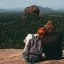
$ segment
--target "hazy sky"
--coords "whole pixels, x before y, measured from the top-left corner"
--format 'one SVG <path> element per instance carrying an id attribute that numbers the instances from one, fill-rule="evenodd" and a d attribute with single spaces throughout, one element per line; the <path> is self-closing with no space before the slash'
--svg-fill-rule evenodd
<path id="1" fill-rule="evenodd" d="M 36 5 L 44 7 L 48 7 L 54 9 L 64 9 L 64 0 L 0 0 L 0 9 L 4 9 L 15 8 L 22 8 L 20 9 L 24 8 L 23 9 L 28 6 L 32 5 Z"/>

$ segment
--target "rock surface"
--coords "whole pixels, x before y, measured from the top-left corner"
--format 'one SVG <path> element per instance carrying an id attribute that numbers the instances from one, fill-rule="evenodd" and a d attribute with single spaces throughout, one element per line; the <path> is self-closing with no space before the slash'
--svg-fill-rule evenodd
<path id="1" fill-rule="evenodd" d="M 25 8 L 25 14 L 34 14 L 39 15 L 39 10 L 38 6 L 34 5 L 30 6 Z"/>
<path id="2" fill-rule="evenodd" d="M 22 51 L 24 50 L 20 49 L 0 49 L 0 64 L 26 64 L 22 57 Z M 60 59 L 62 60 L 53 60 L 43 61 L 38 64 L 64 64 L 64 59 Z M 64 55 L 63 54 L 63 56 L 64 56 Z"/>

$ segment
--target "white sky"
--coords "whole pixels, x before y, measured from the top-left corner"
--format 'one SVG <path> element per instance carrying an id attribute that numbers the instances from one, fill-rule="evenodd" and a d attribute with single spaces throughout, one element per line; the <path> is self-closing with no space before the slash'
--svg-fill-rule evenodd
<path id="1" fill-rule="evenodd" d="M 36 5 L 44 7 L 48 7 L 54 9 L 64 9 L 64 0 L 0 0 L 0 9 L 4 9 L 15 8 L 22 8 L 22 9 L 28 6 L 32 5 Z"/>

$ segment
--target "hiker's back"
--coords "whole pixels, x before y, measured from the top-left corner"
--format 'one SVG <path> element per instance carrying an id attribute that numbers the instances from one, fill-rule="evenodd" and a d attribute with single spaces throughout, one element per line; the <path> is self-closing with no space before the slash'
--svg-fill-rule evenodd
<path id="1" fill-rule="evenodd" d="M 24 55 L 25 59 L 30 62 L 36 62 L 40 60 L 41 60 L 42 56 L 42 52 L 43 48 L 42 45 L 43 47 L 42 42 L 38 37 L 39 36 L 35 36 L 33 33 L 32 35 L 32 39 L 30 39 L 26 49 L 26 52 L 23 52 L 28 55 Z"/>
<path id="2" fill-rule="evenodd" d="M 48 59 L 60 59 L 62 55 L 62 46 L 61 48 L 62 37 L 63 35 L 59 32 L 53 32 L 51 33 L 47 33 L 49 34 L 45 37 L 44 44 L 44 48 L 43 49 Z"/>

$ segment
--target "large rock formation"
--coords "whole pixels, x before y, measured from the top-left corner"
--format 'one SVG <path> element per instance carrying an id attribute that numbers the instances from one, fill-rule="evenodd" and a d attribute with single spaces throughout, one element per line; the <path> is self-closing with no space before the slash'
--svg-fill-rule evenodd
<path id="1" fill-rule="evenodd" d="M 39 16 L 39 8 L 35 5 L 31 5 L 33 6 L 26 7 L 25 10 L 25 14 L 34 14 Z"/>

